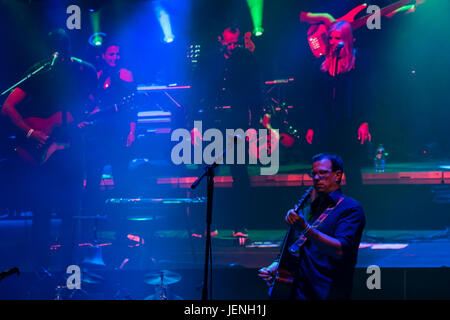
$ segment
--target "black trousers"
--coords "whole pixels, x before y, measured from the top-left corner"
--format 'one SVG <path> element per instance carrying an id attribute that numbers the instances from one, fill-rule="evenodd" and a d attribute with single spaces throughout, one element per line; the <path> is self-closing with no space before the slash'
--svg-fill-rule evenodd
<path id="1" fill-rule="evenodd" d="M 113 139 L 109 140 L 105 139 L 101 141 L 96 140 L 88 144 L 86 150 L 86 171 L 87 183 L 85 193 L 85 201 L 84 206 L 90 214 L 100 214 L 104 208 L 105 201 L 107 197 L 106 193 L 101 190 L 100 184 L 105 165 L 111 165 L 114 184 L 114 190 L 108 195 L 115 197 L 125 197 L 127 190 L 128 165 L 130 160 L 130 149 L 125 147 L 124 142 L 120 139 Z"/>
<path id="2" fill-rule="evenodd" d="M 66 267 L 75 263 L 73 255 L 74 251 L 74 237 L 75 223 L 73 217 L 79 214 L 81 205 L 83 172 L 82 167 L 82 159 L 80 149 L 72 148 L 67 150 L 57 151 L 43 166 L 35 167 L 24 165 L 19 167 L 18 178 L 23 194 L 24 207 L 28 208 L 33 212 L 32 227 L 32 234 L 30 246 L 31 254 L 31 261 L 34 267 L 42 266 L 47 268 L 50 264 L 50 245 L 55 244 L 62 245 L 58 249 L 62 264 Z M 53 213 L 56 213 L 56 218 L 60 218 L 61 222 L 58 234 L 52 235 L 52 223 Z"/>

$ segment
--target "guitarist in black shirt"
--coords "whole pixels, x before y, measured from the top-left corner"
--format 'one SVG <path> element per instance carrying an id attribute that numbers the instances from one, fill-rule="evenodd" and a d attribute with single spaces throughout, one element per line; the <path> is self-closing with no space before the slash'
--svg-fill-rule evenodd
<path id="1" fill-rule="evenodd" d="M 311 196 L 311 204 L 298 212 L 293 209 L 289 210 L 285 218 L 286 222 L 297 231 L 296 237 L 285 245 L 286 250 L 269 266 L 259 270 L 259 276 L 271 286 L 271 299 L 298 299 L 302 300 L 337 299 L 349 299 L 351 296 L 353 273 L 356 263 L 358 250 L 365 222 L 365 214 L 359 203 L 341 192 L 340 185 L 343 174 L 343 162 L 336 154 L 325 154 L 314 155 L 311 174 L 313 179 L 314 189 Z M 280 295 L 277 285 L 289 283 L 289 289 L 285 295 Z M 288 267 L 282 260 L 286 258 L 294 262 Z M 288 270 L 278 270 L 282 266 Z M 291 275 L 286 277 L 286 271 Z"/>
<path id="2" fill-rule="evenodd" d="M 92 65 L 70 55 L 70 39 L 62 28 L 49 33 L 48 38 L 49 59 L 40 64 L 32 70 L 41 70 L 12 90 L 5 102 L 1 112 L 17 129 L 17 142 L 15 162 L 19 168 L 16 178 L 23 201 L 21 207 L 31 209 L 33 214 L 32 233 L 32 241 L 29 246 L 34 267 L 48 267 L 50 263 L 50 246 L 56 240 L 51 238 L 51 228 L 52 214 L 56 212 L 62 221 L 57 243 L 62 246 L 62 262 L 65 267 L 73 263 L 71 256 L 73 228 L 72 217 L 78 213 L 82 189 L 83 167 L 81 136 L 76 124 L 80 121 L 86 107 L 93 98 L 92 94 L 96 84 L 95 69 Z"/>

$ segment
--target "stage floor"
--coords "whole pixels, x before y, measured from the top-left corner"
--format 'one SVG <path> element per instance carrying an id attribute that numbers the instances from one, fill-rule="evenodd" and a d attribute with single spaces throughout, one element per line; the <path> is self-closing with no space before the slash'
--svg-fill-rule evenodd
<path id="1" fill-rule="evenodd" d="M 114 230 L 99 230 L 97 235 L 106 265 L 112 269 L 117 269 L 126 257 L 129 261 L 126 268 L 139 269 L 151 269 L 155 262 L 162 262 L 169 268 L 202 268 L 206 237 L 191 237 L 186 230 L 160 230 L 153 233 L 125 233 L 122 240 Z M 371 265 L 376 265 L 382 268 L 431 268 L 450 267 L 450 234 L 448 229 L 441 230 L 365 230 L 359 249 L 357 267 L 366 268 Z M 232 237 L 232 230 L 218 229 L 218 235 L 212 237 L 212 248 L 213 264 L 220 266 L 239 266 L 245 268 L 258 268 L 270 264 L 280 249 L 280 243 L 287 230 L 248 230 L 248 238 L 243 241 Z M 1 241 L 0 246 L 0 268 L 5 269 L 15 266 L 31 271 L 27 255 L 32 249 L 32 245 L 29 241 L 31 234 L 31 218 L 2 218 L 0 222 Z M 85 258 L 93 244 L 92 237 L 85 237 L 78 235 L 76 258 L 78 264 Z M 56 241 L 50 249 L 55 264 L 50 268 L 58 268 L 58 258 L 59 246 Z M 53 231 L 56 235 L 60 223 L 59 219 L 53 219 Z"/>
<path id="2" fill-rule="evenodd" d="M 97 274 L 103 279 L 108 279 L 108 287 L 99 289 L 90 282 L 82 283 L 84 295 L 75 299 L 128 299 L 123 295 L 126 290 L 134 300 L 149 299 L 155 291 L 155 287 L 145 282 L 148 273 L 166 270 L 180 275 L 180 281 L 170 286 L 175 294 L 186 300 L 199 300 L 201 296 L 201 285 L 204 272 L 205 238 L 192 238 L 185 230 L 163 230 L 155 233 L 151 238 L 144 236 L 144 245 L 139 245 L 137 234 L 129 234 L 128 242 L 117 241 L 117 234 L 111 231 L 99 231 L 98 235 L 100 251 L 94 248 L 88 238 L 78 243 L 75 263 L 81 265 L 83 274 Z M 366 230 L 360 246 L 354 281 L 354 299 L 370 300 L 427 299 L 450 299 L 446 283 L 450 280 L 450 240 L 448 230 Z M 249 238 L 243 244 L 231 236 L 231 230 L 219 229 L 218 235 L 212 238 L 212 254 L 213 298 L 220 300 L 267 300 L 267 287 L 257 276 L 258 269 L 269 264 L 278 253 L 280 240 L 285 235 L 285 230 L 249 230 Z M 21 271 L 21 275 L 8 277 L 0 285 L 0 299 L 54 299 L 58 286 L 64 285 L 67 277 L 66 270 L 59 260 L 60 249 L 56 243 L 50 250 L 52 262 L 48 269 L 48 273 L 33 269 L 28 256 L 33 249 L 30 239 L 31 219 L 4 219 L 0 219 L 0 267 L 2 271 L 17 266 Z M 368 290 L 366 284 L 368 278 L 367 267 L 377 265 L 382 273 L 382 290 Z M 63 299 L 73 299 L 72 292 L 66 290 Z M 53 224 L 56 230 L 60 222 L 54 218 Z M 122 292 L 118 289 L 112 285 L 122 286 Z"/>
<path id="3" fill-rule="evenodd" d="M 368 221 L 359 250 L 355 276 L 355 299 L 450 299 L 446 285 L 450 279 L 450 239 L 448 217 L 450 198 L 450 169 L 447 165 L 450 161 L 430 161 L 417 163 L 388 163 L 385 173 L 375 173 L 371 167 L 363 170 L 365 194 L 369 200 L 363 198 Z M 192 237 L 186 225 L 186 209 L 172 202 L 173 208 L 168 205 L 164 214 L 170 224 L 178 223 L 177 229 L 159 225 L 159 221 L 134 221 L 133 227 L 122 226 L 121 235 L 114 229 L 101 226 L 97 233 L 99 247 L 94 247 L 92 230 L 96 220 L 79 220 L 74 263 L 83 266 L 86 260 L 125 284 L 132 290 L 134 299 L 143 299 L 149 296 L 152 290 L 143 280 L 148 272 L 158 270 L 169 270 L 181 274 L 183 280 L 173 286 L 184 299 L 199 299 L 204 268 L 205 246 L 205 237 Z M 212 268 L 215 280 L 214 297 L 218 299 L 265 299 L 267 288 L 257 277 L 257 269 L 270 264 L 279 251 L 279 246 L 286 230 L 279 213 L 293 204 L 304 187 L 313 183 L 307 174 L 309 167 L 306 163 L 292 166 L 282 166 L 278 176 L 260 176 L 250 169 L 255 205 L 252 215 L 264 214 L 264 227 L 248 224 L 249 238 L 242 242 L 232 236 L 232 231 L 221 224 L 230 212 L 225 205 L 229 200 L 227 193 L 233 182 L 226 166 L 220 168 L 216 177 L 215 208 L 215 217 L 218 227 L 218 235 L 212 238 Z M 0 272 L 16 266 L 23 272 L 18 281 L 15 276 L 3 280 L 0 287 L 0 299 L 31 299 L 30 286 L 36 287 L 36 273 L 31 264 L 30 256 L 34 249 L 31 240 L 31 221 L 30 212 L 13 217 L 3 210 L 0 214 Z M 205 195 L 205 184 L 194 195 L 189 187 L 203 170 L 200 166 L 175 177 L 163 173 L 148 180 L 142 175 L 146 185 L 145 194 L 152 198 L 190 198 Z M 63 281 L 67 266 L 61 263 L 59 242 L 55 241 L 49 251 L 52 258 L 48 271 L 54 275 L 59 273 L 58 283 Z M 383 274 L 383 291 L 371 291 L 366 288 L 367 268 L 373 265 L 379 266 Z M 198 216 L 194 217 L 194 211 L 190 212 L 193 225 L 204 227 L 204 204 L 196 209 Z M 53 299 L 55 283 L 51 281 L 41 285 L 48 286 L 49 293 L 39 293 L 35 297 L 45 299 Z M 55 218 L 52 224 L 52 236 L 56 240 L 61 220 Z M 244 290 L 238 283 L 246 283 Z M 114 299 L 106 295 L 98 298 Z M 149 218 L 156 218 L 152 212 Z M 106 178 L 106 186 L 111 185 Z"/>

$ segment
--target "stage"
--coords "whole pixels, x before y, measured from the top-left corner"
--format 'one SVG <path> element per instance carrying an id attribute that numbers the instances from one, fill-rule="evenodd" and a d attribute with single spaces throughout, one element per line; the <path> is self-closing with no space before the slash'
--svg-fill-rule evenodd
<path id="1" fill-rule="evenodd" d="M 107 234 L 99 234 L 99 244 L 102 259 L 97 259 L 91 243 L 78 243 L 78 264 L 87 266 L 80 262 L 87 257 L 93 257 L 94 264 L 81 272 L 98 275 L 105 281 L 100 284 L 89 282 L 89 275 L 82 284 L 83 295 L 70 296 L 70 291 L 62 291 L 62 299 L 125 299 L 142 300 L 153 294 L 156 286 L 144 282 L 148 273 L 166 270 L 180 275 L 181 280 L 168 286 L 172 293 L 186 300 L 200 300 L 204 266 L 204 238 L 192 238 L 185 232 L 166 230 L 157 233 L 153 239 L 144 238 L 144 245 L 136 246 L 131 240 L 127 246 L 121 246 Z M 448 230 L 366 230 L 360 246 L 354 278 L 353 300 L 364 300 L 449 299 L 450 296 L 445 284 L 450 280 L 450 242 Z M 280 240 L 285 235 L 285 230 L 250 230 L 245 244 L 239 244 L 239 240 L 231 236 L 231 230 L 219 230 L 219 234 L 212 239 L 212 254 L 213 298 L 219 300 L 241 300 L 267 299 L 267 287 L 257 276 L 257 271 L 260 267 L 269 265 L 278 253 Z M 64 286 L 68 275 L 58 262 L 58 248 L 52 248 L 52 258 L 53 264 L 46 272 L 30 269 L 27 257 L 24 253 L 30 250 L 25 240 L 29 221 L 16 220 L 13 222 L 2 219 L 0 226 L 3 237 L 1 251 L 2 259 L 1 268 L 6 269 L 16 265 L 21 271 L 20 276 L 13 275 L 3 280 L 0 286 L 0 299 L 54 299 L 57 294 L 57 286 Z M 374 265 L 380 268 L 381 289 L 369 290 L 366 283 L 371 273 L 367 273 L 367 268 Z M 106 265 L 94 265 L 101 261 Z M 128 292 L 128 296 L 124 296 L 124 291 Z"/>
<path id="2" fill-rule="evenodd" d="M 336 258 L 354 259 L 338 239 L 354 239 L 365 223 L 353 280 L 353 300 L 450 300 L 450 149 L 448 123 L 450 117 L 448 40 L 448 2 L 380 0 L 361 5 L 360 1 L 286 0 L 281 3 L 261 0 L 233 1 L 115 1 L 89 0 L 59 1 L 0 1 L 0 17 L 4 23 L 0 106 L 0 300 L 200 300 L 205 282 L 210 284 L 211 300 L 266 300 L 268 288 L 257 273 L 276 258 L 288 227 L 284 216 L 313 185 L 319 195 L 306 218 L 341 211 L 319 226 L 301 216 L 289 216 L 300 222 L 314 249 L 304 257 L 305 270 L 319 274 L 318 281 L 302 281 L 304 294 L 312 298 L 328 285 L 351 286 L 329 275 L 347 276 L 352 265 L 334 264 Z M 208 217 L 212 219 L 210 281 L 205 279 L 206 233 Z M 194 182 L 214 167 L 214 188 L 207 189 L 207 178 L 194 188 Z M 364 214 L 345 197 L 335 197 L 338 189 L 361 204 Z M 69 280 L 81 277 L 81 289 L 70 288 Z M 68 271 L 69 242 L 74 278 Z M 248 237 L 233 237 L 233 232 L 248 230 Z M 212 217 L 206 206 L 213 189 Z M 42 213 L 34 224 L 33 214 Z M 334 294 L 332 287 L 323 297 Z"/>
<path id="3" fill-rule="evenodd" d="M 147 177 L 146 192 L 137 197 L 122 200 L 133 200 L 132 205 L 112 206 L 108 215 L 93 217 L 81 216 L 74 219 L 77 234 L 75 264 L 83 266 L 90 260 L 89 270 L 103 279 L 102 285 L 85 282 L 82 295 L 70 295 L 67 290 L 59 295 L 65 299 L 145 299 L 152 295 L 156 287 L 144 282 L 148 273 L 166 270 L 176 273 L 182 279 L 167 287 L 177 296 L 187 300 L 200 300 L 204 265 L 205 234 L 197 231 L 204 230 L 206 206 L 202 200 L 206 193 L 206 186 L 193 193 L 189 187 L 195 178 L 191 177 Z M 448 174 L 444 161 L 388 164 L 384 173 L 375 173 L 370 167 L 363 170 L 364 182 L 361 201 L 366 211 L 367 225 L 360 245 L 354 279 L 353 300 L 449 299 L 449 293 L 445 285 L 450 280 L 450 240 L 448 215 L 450 204 L 447 196 L 450 192 Z M 212 237 L 212 251 L 213 299 L 267 299 L 267 287 L 257 276 L 257 269 L 270 264 L 279 251 L 280 243 L 287 229 L 283 221 L 284 213 L 309 183 L 306 163 L 291 167 L 283 167 L 277 176 L 252 176 L 253 205 L 255 212 L 249 212 L 248 227 L 249 237 L 243 241 L 232 237 L 227 210 L 227 191 L 232 185 L 231 177 L 217 175 L 213 223 L 219 234 Z M 59 259 L 60 248 L 57 239 L 50 249 L 52 263 L 47 272 L 32 270 L 28 256 L 33 248 L 29 244 L 31 232 L 31 212 L 13 216 L 3 215 L 0 221 L 1 247 L 1 270 L 17 266 L 23 274 L 10 276 L 0 284 L 1 299 L 53 299 L 58 285 L 63 286 L 67 277 Z M 381 273 L 381 289 L 368 290 L 368 266 L 379 266 Z M 59 220 L 56 215 L 53 221 L 54 240 L 58 236 Z M 105 192 L 113 187 L 113 180 L 104 180 Z M 187 205 L 181 201 L 188 198 L 198 200 Z M 148 207 L 141 201 L 152 199 L 152 204 Z M 225 166 L 220 172 L 227 174 Z M 264 219 L 254 219 L 262 215 Z"/>

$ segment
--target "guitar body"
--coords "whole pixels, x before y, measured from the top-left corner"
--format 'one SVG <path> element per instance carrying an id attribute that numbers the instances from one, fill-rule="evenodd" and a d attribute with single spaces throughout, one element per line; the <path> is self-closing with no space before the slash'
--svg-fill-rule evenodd
<path id="1" fill-rule="evenodd" d="M 269 296 L 271 300 L 286 300 L 291 299 L 294 282 L 294 278 L 298 265 L 298 256 L 291 253 L 289 249 L 298 239 L 298 233 L 293 226 L 290 226 L 283 242 L 280 253 L 280 257 L 277 269 L 274 273 L 272 282 L 270 283 Z M 310 196 L 314 188 L 310 187 L 299 201 L 294 210 L 297 213 L 304 206 L 306 201 Z"/>
<path id="2" fill-rule="evenodd" d="M 70 147 L 70 140 L 64 136 L 63 123 L 63 114 L 60 110 L 49 118 L 44 118 L 30 117 L 23 120 L 35 130 L 40 131 L 49 136 L 47 143 L 43 146 L 39 146 L 38 143 L 30 138 L 24 138 L 19 140 L 16 149 L 17 154 L 25 163 L 36 166 L 42 165 L 47 162 L 50 157 L 57 151 L 66 149 Z M 67 124 L 72 123 L 73 119 L 72 115 L 68 112 L 66 112 L 66 120 Z"/>
<path id="3" fill-rule="evenodd" d="M 58 111 L 49 118 L 45 118 L 31 117 L 24 119 L 25 123 L 35 130 L 45 133 L 49 138 L 44 146 L 39 146 L 37 142 L 33 139 L 24 137 L 18 140 L 16 151 L 19 157 L 26 163 L 35 166 L 40 166 L 47 162 L 54 153 L 60 150 L 64 150 L 70 148 L 72 134 L 74 129 L 78 129 L 71 113 L 67 111 Z M 100 109 L 96 109 L 90 113 L 84 116 L 84 120 L 87 122 L 86 126 L 91 127 L 108 114 L 120 112 L 126 108 L 133 110 L 134 94 L 123 97 L 115 104 Z M 62 118 L 65 112 L 65 119 Z"/>
<path id="4" fill-rule="evenodd" d="M 269 291 L 269 296 L 271 300 L 288 300 L 291 296 L 293 288 L 294 278 L 294 273 L 296 269 L 297 265 L 297 260 L 295 256 L 290 253 L 288 249 L 291 244 L 296 240 L 294 228 L 290 227 L 285 237 L 282 251 L 281 251 L 279 264 Z"/>

